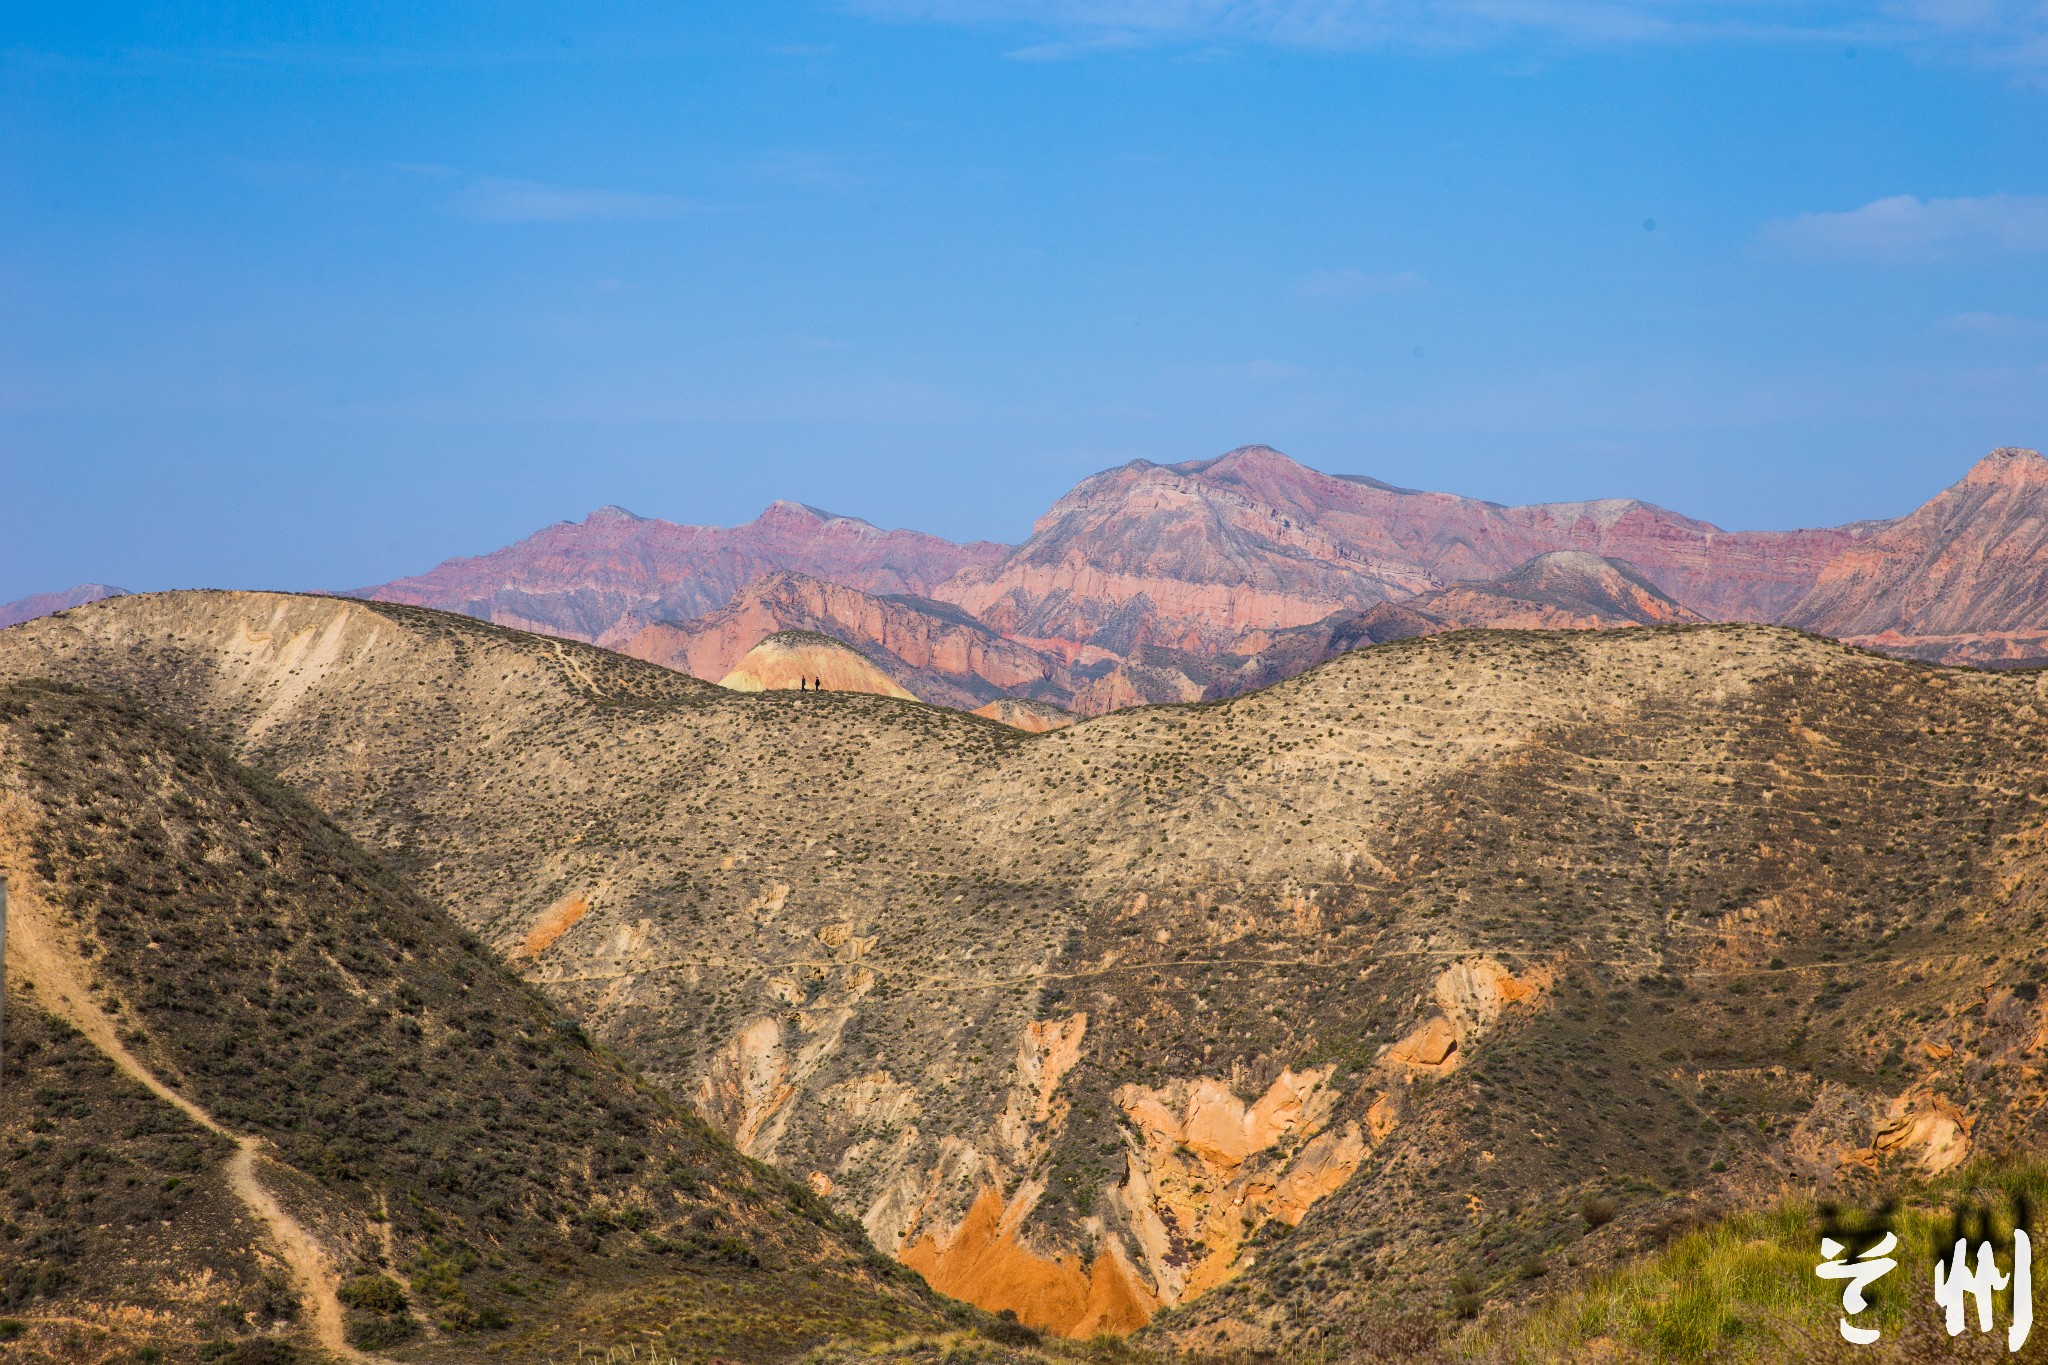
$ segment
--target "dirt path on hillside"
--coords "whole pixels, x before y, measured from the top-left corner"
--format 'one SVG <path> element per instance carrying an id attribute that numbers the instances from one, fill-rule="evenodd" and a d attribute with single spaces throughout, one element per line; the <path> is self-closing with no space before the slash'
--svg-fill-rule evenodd
<path id="1" fill-rule="evenodd" d="M 338 1277 L 321 1243 L 285 1209 L 256 1176 L 263 1140 L 229 1131 L 200 1106 L 174 1089 L 127 1050 L 113 1021 L 92 998 L 76 952 L 67 948 L 61 930 L 40 897 L 31 893 L 23 876 L 10 876 L 6 979 L 34 983 L 37 1005 L 77 1029 L 120 1070 L 203 1127 L 237 1145 L 225 1168 L 232 1192 L 267 1230 L 311 1310 L 313 1334 L 322 1348 L 345 1360 L 366 1363 L 375 1359 L 349 1345 L 344 1336 Z M 18 856 L 19 842 L 0 827 L 0 848 L 16 868 L 26 865 Z"/>

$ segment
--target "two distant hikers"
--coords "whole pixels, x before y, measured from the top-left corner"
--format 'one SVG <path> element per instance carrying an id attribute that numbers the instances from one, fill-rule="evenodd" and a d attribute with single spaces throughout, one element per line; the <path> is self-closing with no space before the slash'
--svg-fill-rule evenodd
<path id="1" fill-rule="evenodd" d="M 800 675 L 800 690 L 821 691 L 825 690 L 822 685 L 822 678 L 810 679 Z"/>

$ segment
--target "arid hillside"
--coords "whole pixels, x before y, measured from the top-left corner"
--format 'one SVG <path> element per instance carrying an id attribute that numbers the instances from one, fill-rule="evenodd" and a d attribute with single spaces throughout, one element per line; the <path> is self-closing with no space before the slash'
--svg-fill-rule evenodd
<path id="1" fill-rule="evenodd" d="M 255 594 L 172 594 L 104 602 L 0 634 L 0 672 L 121 689 L 192 722 L 329 810 L 607 1043 L 696 1104 L 745 1150 L 801 1178 L 939 1288 L 1067 1334 L 1132 1328 L 1201 1348 L 1395 1342 L 1392 1325 L 1511 1303 L 1656 1242 L 1688 1219 L 1786 1188 L 1853 1191 L 1876 1174 L 2040 1147 L 2042 768 L 2048 741 L 2036 677 L 1940 671 L 1757 625 L 1442 634 L 1355 651 L 1278 685 L 1222 703 L 1139 708 L 1035 735 L 920 703 L 845 693 L 735 693 L 606 652 L 401 607 Z"/>
<path id="2" fill-rule="evenodd" d="M 181 731 L 98 695 L 32 683 L 0 687 L 0 867 L 10 882 L 6 1071 L 0 1097 L 0 1317 L 12 1321 L 9 1359 L 279 1362 L 278 1341 L 342 1358 L 547 1360 L 588 1347 L 654 1341 L 681 1359 L 786 1360 L 810 1341 L 890 1335 L 944 1322 L 941 1307 L 803 1189 L 741 1156 L 685 1107 L 645 1084 L 297 796 Z"/>

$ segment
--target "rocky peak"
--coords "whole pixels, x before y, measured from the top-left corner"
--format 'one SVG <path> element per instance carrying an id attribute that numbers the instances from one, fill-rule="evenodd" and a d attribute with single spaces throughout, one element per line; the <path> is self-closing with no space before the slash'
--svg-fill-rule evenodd
<path id="1" fill-rule="evenodd" d="M 631 525 L 642 524 L 651 519 L 642 517 L 623 507 L 613 504 L 608 504 L 590 512 L 583 525 L 594 528 L 612 525 Z"/>
<path id="2" fill-rule="evenodd" d="M 816 524 L 834 521 L 859 519 L 846 518 L 812 506 L 791 500 L 779 499 L 771 502 L 756 519 L 757 523 L 803 523 Z"/>
<path id="3" fill-rule="evenodd" d="M 1970 485 L 1997 484 L 2012 486 L 2048 480 L 2048 461 L 2035 449 L 2020 447 L 2002 447 L 1994 450 L 1977 462 L 1966 475 L 1963 482 Z"/>

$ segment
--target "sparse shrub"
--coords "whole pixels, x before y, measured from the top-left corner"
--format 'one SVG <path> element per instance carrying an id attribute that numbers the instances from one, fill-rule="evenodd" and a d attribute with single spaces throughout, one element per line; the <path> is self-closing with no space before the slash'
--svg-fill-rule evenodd
<path id="1" fill-rule="evenodd" d="M 408 1307 L 408 1300 L 403 1288 L 394 1280 L 382 1274 L 367 1274 L 357 1277 L 339 1288 L 336 1296 L 346 1306 L 383 1314 L 402 1313 Z"/>
<path id="2" fill-rule="evenodd" d="M 1020 1321 L 1014 1310 L 1004 1308 L 984 1330 L 984 1335 L 998 1344 L 1010 1346 L 1028 1346 L 1038 1344 L 1042 1335 L 1036 1330 Z"/>
<path id="3" fill-rule="evenodd" d="M 295 1348 L 279 1338 L 268 1336 L 257 1336 L 236 1346 L 224 1356 L 225 1365 L 294 1365 L 300 1355 Z"/>
<path id="4" fill-rule="evenodd" d="M 1590 1195 L 1581 1201 L 1579 1212 L 1582 1219 L 1589 1230 L 1601 1227 L 1613 1221 L 1619 1210 L 1614 1199 L 1604 1196 Z"/>
<path id="5" fill-rule="evenodd" d="M 0 1341 L 11 1341 L 19 1338 L 25 1333 L 26 1325 L 22 1320 L 11 1318 L 0 1319 Z"/>

